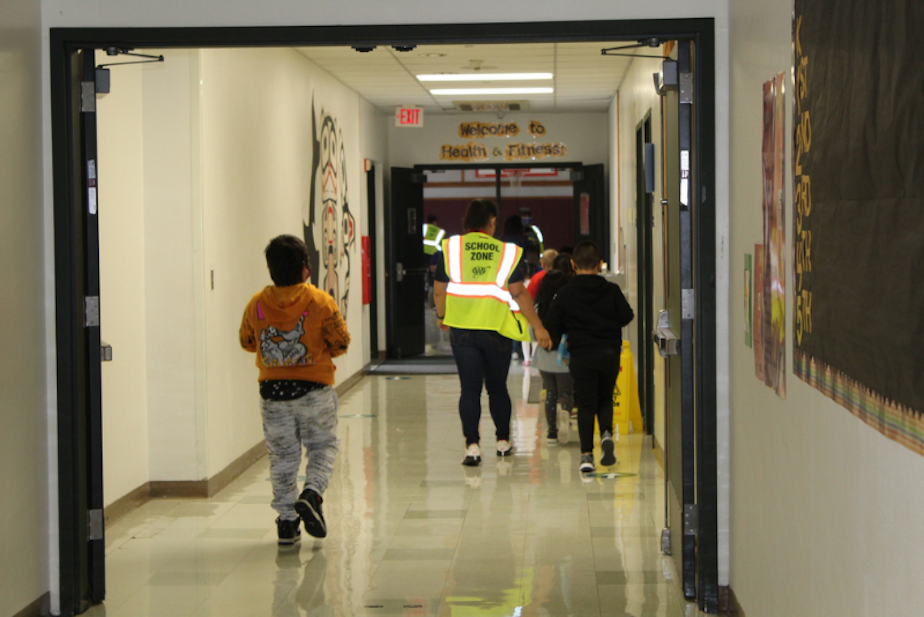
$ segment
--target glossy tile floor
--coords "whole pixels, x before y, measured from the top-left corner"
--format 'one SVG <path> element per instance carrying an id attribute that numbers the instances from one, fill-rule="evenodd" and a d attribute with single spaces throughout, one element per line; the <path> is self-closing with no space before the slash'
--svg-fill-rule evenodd
<path id="1" fill-rule="evenodd" d="M 464 446 L 457 411 L 458 376 L 367 377 L 341 398 L 339 431 L 343 445 L 324 505 L 330 535 L 320 542 L 304 534 L 300 547 L 277 548 L 267 461 L 259 462 L 212 500 L 153 500 L 107 528 L 108 601 L 86 613 L 92 616 L 400 616 L 684 616 L 697 615 L 695 604 L 684 602 L 669 559 L 660 555 L 659 536 L 663 521 L 663 476 L 646 438 L 624 435 L 617 444 L 618 465 L 586 479 L 577 470 L 579 452 L 575 438 L 566 445 L 548 446 L 538 404 L 526 403 L 530 380 L 539 376 L 514 365 L 508 382 L 514 403 L 514 456 L 504 461 L 495 456 L 493 427 L 486 408 L 482 422 L 484 462 L 478 469 L 460 466 Z"/>

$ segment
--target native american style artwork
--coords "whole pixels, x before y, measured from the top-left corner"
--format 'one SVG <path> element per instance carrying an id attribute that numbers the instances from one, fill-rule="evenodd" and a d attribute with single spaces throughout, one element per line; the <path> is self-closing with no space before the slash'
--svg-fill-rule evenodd
<path id="1" fill-rule="evenodd" d="M 341 313 L 345 320 L 348 312 L 351 272 L 350 251 L 354 249 L 356 240 L 355 220 L 350 208 L 346 160 L 342 131 L 336 117 L 322 109 L 319 117 L 315 116 L 314 104 L 312 101 L 312 117 L 313 167 L 311 178 L 309 205 L 304 224 L 305 241 L 309 249 L 311 282 L 329 293 L 337 302 Z"/>

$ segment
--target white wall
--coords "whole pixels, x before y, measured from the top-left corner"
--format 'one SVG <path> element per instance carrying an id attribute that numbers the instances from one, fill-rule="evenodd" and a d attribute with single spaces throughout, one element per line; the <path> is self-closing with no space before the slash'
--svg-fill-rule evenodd
<path id="1" fill-rule="evenodd" d="M 639 308 L 636 185 L 636 129 L 648 113 L 651 117 L 652 141 L 655 146 L 655 191 L 653 199 L 654 226 L 652 230 L 653 254 L 652 272 L 655 283 L 653 287 L 653 321 L 660 309 L 664 308 L 664 286 L 657 283 L 663 279 L 663 221 L 661 216 L 662 180 L 661 158 L 663 154 L 661 124 L 661 99 L 654 90 L 652 75 L 660 69 L 661 60 L 636 58 L 632 62 L 620 88 L 618 100 L 618 130 L 614 123 L 611 133 L 614 141 L 618 132 L 620 156 L 618 174 L 618 186 L 611 189 L 618 195 L 619 211 L 618 224 L 622 226 L 621 240 L 625 248 L 623 267 L 626 273 L 627 298 L 638 314 Z M 665 390 L 664 385 L 664 360 L 656 355 L 655 366 L 654 437 L 663 449 L 666 445 L 664 431 Z M 650 345 L 649 340 L 638 342 L 637 322 L 633 321 L 627 329 L 632 350 L 638 350 L 640 344 Z M 611 121 L 617 120 L 615 100 L 611 110 Z M 640 369 L 636 365 L 636 375 Z"/>
<path id="2" fill-rule="evenodd" d="M 364 157 L 388 160 L 384 115 L 292 49 L 165 51 L 165 63 L 113 68 L 111 93 L 99 101 L 101 201 L 104 338 L 114 346 L 114 363 L 104 365 L 105 472 L 107 505 L 148 480 L 199 480 L 212 477 L 262 440 L 254 356 L 240 349 L 237 336 L 243 307 L 253 294 L 271 283 L 262 252 L 269 240 L 282 232 L 302 236 L 302 222 L 309 200 L 312 165 L 312 99 L 318 119 L 324 109 L 339 121 L 346 146 L 345 177 L 358 232 L 351 254 L 351 293 L 347 321 L 354 338 L 350 353 L 337 360 L 340 382 L 363 368 L 369 357 L 367 310 L 362 304 L 360 237 L 366 227 Z"/>
<path id="3" fill-rule="evenodd" d="M 350 251 L 350 298 L 346 318 L 353 339 L 349 353 L 336 360 L 338 382 L 349 377 L 364 367 L 369 347 L 364 338 L 361 267 L 361 233 L 364 218 L 362 193 L 366 190 L 360 147 L 363 124 L 359 96 L 292 49 L 208 50 L 202 52 L 203 227 L 205 231 L 205 261 L 209 270 L 215 270 L 215 289 L 207 292 L 206 313 L 208 346 L 209 474 L 217 472 L 261 438 L 254 356 L 240 350 L 237 335 L 243 308 L 253 294 L 271 283 L 262 252 L 269 240 L 282 232 L 302 236 L 302 223 L 310 198 L 312 166 L 312 100 L 318 122 L 322 112 L 330 112 L 340 124 L 346 153 L 346 165 L 339 175 L 340 188 L 346 191 L 357 226 L 356 240 Z M 377 156 L 382 156 L 381 136 L 368 143 Z M 366 121 L 376 116 L 367 112 Z"/>
<path id="4" fill-rule="evenodd" d="M 54 331 L 46 329 L 46 316 L 53 322 L 54 311 L 45 309 L 47 260 L 54 257 L 44 240 L 48 230 L 42 214 L 42 192 L 40 16 L 39 4 L 25 0 L 14 0 L 0 3 L 0 175 L 0 305 L 0 334 L 5 350 L 0 359 L 0 521 L 0 615 L 14 615 L 49 590 L 49 549 L 58 533 L 49 534 L 50 521 L 48 439 L 46 384 L 54 384 L 54 375 L 46 372 L 45 348 L 54 347 Z"/>
<path id="5" fill-rule="evenodd" d="M 419 128 L 395 127 L 393 119 L 389 123 L 389 154 L 391 165 L 398 167 L 411 167 L 416 164 L 465 164 L 465 161 L 440 160 L 439 155 L 443 145 L 462 145 L 472 142 L 483 144 L 491 156 L 485 163 L 505 163 L 504 157 L 492 155 L 494 148 L 499 148 L 502 152 L 508 143 L 563 143 L 567 148 L 567 155 L 561 158 L 553 157 L 537 160 L 537 163 L 553 165 L 557 162 L 582 162 L 586 164 L 602 163 L 608 167 L 607 113 L 538 113 L 518 112 L 506 114 L 501 121 L 495 114 L 433 114 L 424 116 L 424 126 Z M 491 137 L 480 139 L 463 138 L 459 136 L 459 125 L 464 122 L 517 122 L 521 132 L 513 138 Z M 533 139 L 528 130 L 530 120 L 540 121 L 547 130 L 546 136 Z"/>
<path id="6" fill-rule="evenodd" d="M 921 615 L 924 597 L 920 573 L 924 564 L 924 530 L 920 515 L 924 508 L 924 458 L 886 438 L 794 376 L 792 369 L 792 299 L 787 297 L 786 352 L 787 399 L 780 398 L 755 378 L 753 350 L 744 346 L 743 258 L 761 239 L 761 84 L 781 71 L 786 71 L 786 143 L 792 145 L 791 21 L 792 3 L 788 0 L 740 0 L 732 3 L 731 78 L 731 199 L 732 203 L 730 332 L 731 434 L 733 469 L 731 489 L 731 586 L 748 617 L 775 617 L 781 615 L 836 615 L 843 617 L 878 615 Z M 792 290 L 792 156 L 786 152 L 786 292 Z"/>
<path id="7" fill-rule="evenodd" d="M 203 433 L 203 370 L 201 357 L 202 335 L 201 305 L 195 301 L 202 285 L 201 264 L 201 238 L 197 146 L 200 119 L 195 112 L 196 93 L 192 84 L 198 83 L 198 53 L 194 51 L 168 52 L 169 62 L 143 65 L 143 129 L 145 257 L 144 277 L 147 324 L 147 382 L 150 443 L 150 479 L 158 481 L 198 480 L 206 477 L 207 446 Z"/>
<path id="8" fill-rule="evenodd" d="M 98 159 L 105 163 L 98 168 L 99 196 L 101 318 L 101 339 L 113 347 L 113 361 L 102 364 L 102 397 L 104 450 L 107 460 L 117 464 L 104 464 L 104 497 L 107 504 L 149 481 L 147 346 L 145 275 L 145 230 L 142 101 L 142 71 L 140 65 L 131 65 L 111 71 L 111 93 L 99 99 L 97 104 L 98 116 L 104 120 L 98 123 Z"/>

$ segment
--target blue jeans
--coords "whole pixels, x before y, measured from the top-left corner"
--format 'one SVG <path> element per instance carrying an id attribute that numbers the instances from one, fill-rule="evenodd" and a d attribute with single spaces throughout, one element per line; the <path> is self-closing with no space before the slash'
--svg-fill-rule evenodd
<path id="1" fill-rule="evenodd" d="M 489 397 L 489 409 L 496 428 L 496 439 L 509 441 L 510 436 L 511 402 L 507 389 L 507 381 L 512 351 L 512 341 L 494 331 L 469 330 L 450 328 L 450 341 L 460 377 L 461 389 L 459 412 L 466 444 L 479 443 L 479 424 L 481 416 L 481 388 L 486 387 Z"/>

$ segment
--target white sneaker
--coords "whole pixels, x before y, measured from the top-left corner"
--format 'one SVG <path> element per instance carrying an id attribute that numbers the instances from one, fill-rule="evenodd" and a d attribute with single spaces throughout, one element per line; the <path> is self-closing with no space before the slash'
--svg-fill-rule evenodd
<path id="1" fill-rule="evenodd" d="M 480 464 L 482 459 L 480 447 L 476 442 L 468 446 L 462 464 L 468 466 L 476 466 Z"/>
<path id="2" fill-rule="evenodd" d="M 559 443 L 566 444 L 570 439 L 571 425 L 571 418 L 569 410 L 559 409 L 557 414 L 558 436 Z"/>
<path id="3" fill-rule="evenodd" d="M 508 440 L 498 440 L 496 448 L 498 456 L 508 456 L 512 454 L 512 446 Z"/>

